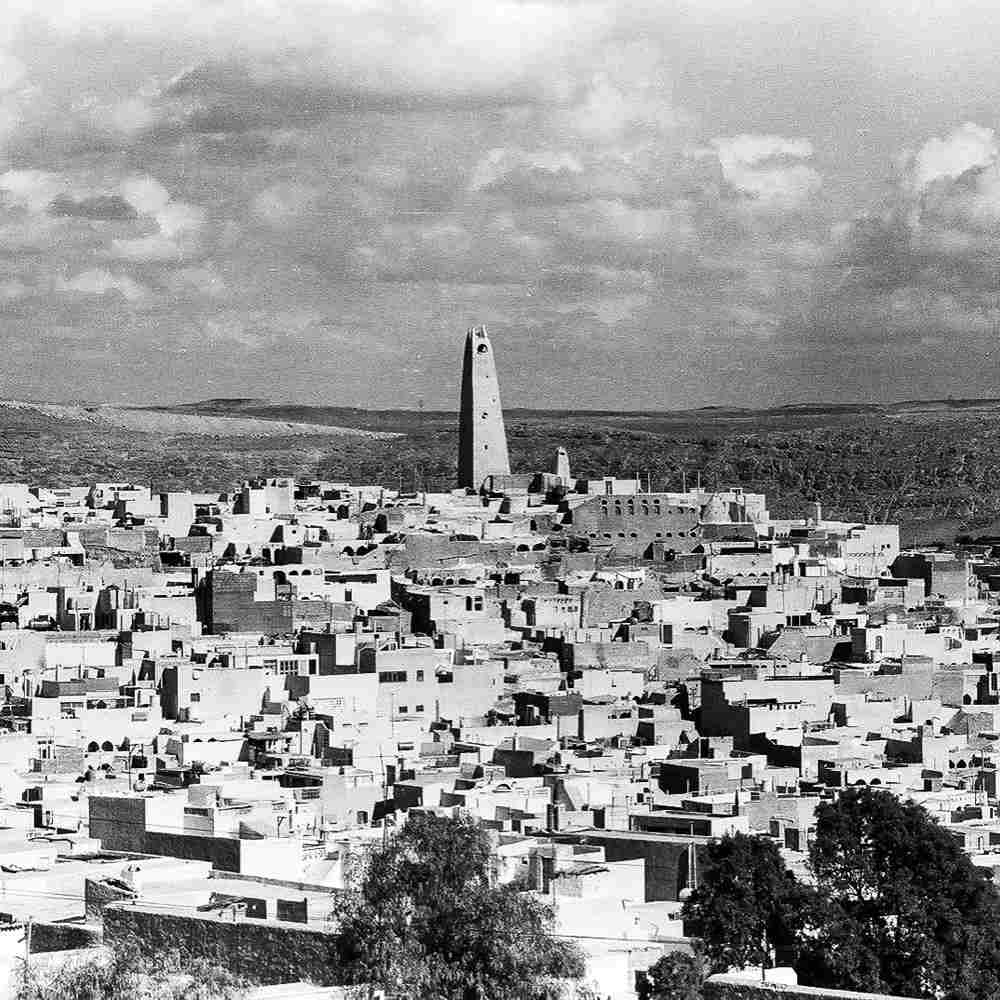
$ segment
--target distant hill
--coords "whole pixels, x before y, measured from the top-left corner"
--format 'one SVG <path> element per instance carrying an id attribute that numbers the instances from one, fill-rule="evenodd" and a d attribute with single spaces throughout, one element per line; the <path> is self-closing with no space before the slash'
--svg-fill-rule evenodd
<path id="1" fill-rule="evenodd" d="M 240 415 L 231 415 L 232 410 L 211 412 L 198 409 L 184 410 L 167 410 L 156 408 L 128 408 L 100 405 L 79 405 L 0 400 L 0 410 L 34 413 L 59 420 L 105 426 L 151 434 L 237 437 L 270 436 L 297 434 L 346 434 L 368 437 L 385 437 L 390 435 L 352 427 L 335 426 L 329 422 L 313 423 L 274 418 L 261 419 L 253 415 L 250 408 L 242 410 Z M 257 401 L 245 400 L 249 405 Z"/>
<path id="2" fill-rule="evenodd" d="M 719 407 L 670 412 L 508 409 L 506 415 L 512 466 L 519 471 L 550 469 L 558 446 L 566 446 L 574 473 L 582 477 L 638 474 L 656 489 L 676 490 L 700 480 L 705 489 L 736 487 L 766 493 L 774 515 L 800 515 L 807 501 L 820 499 L 827 515 L 847 520 L 899 520 L 907 541 L 948 542 L 958 534 L 1000 533 L 1000 399 L 950 399 L 893 403 L 805 403 L 758 410 Z M 120 407 L 0 401 L 0 480 L 49 485 L 111 479 L 147 481 L 157 488 L 231 489 L 245 477 L 278 475 L 380 483 L 405 489 L 448 490 L 455 486 L 458 424 L 457 413 L 288 404 L 253 398 L 217 398 L 169 407 Z"/>

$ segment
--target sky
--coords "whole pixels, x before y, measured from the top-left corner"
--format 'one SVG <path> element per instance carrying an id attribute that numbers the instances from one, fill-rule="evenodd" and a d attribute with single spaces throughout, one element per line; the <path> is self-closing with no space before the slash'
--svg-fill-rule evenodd
<path id="1" fill-rule="evenodd" d="M 7 0 L 0 32 L 0 395 L 13 398 L 146 404 L 236 395 L 332 406 L 454 408 L 466 327 L 485 323 L 493 341 L 506 406 L 647 409 L 1000 395 L 1000 64 L 995 57 L 996 5 L 958 0 L 711 0 L 630 2 L 522 0 L 238 0 Z"/>

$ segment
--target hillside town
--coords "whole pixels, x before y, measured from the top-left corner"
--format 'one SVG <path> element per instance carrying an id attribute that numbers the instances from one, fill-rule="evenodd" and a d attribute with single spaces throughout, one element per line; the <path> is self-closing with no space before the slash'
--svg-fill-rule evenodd
<path id="1" fill-rule="evenodd" d="M 635 997 L 637 974 L 690 943 L 680 909 L 698 884 L 708 845 L 728 833 L 770 837 L 793 872 L 805 872 L 817 808 L 850 787 L 873 787 L 923 805 L 977 866 L 993 874 L 1000 866 L 997 764 L 1000 758 L 1000 541 L 902 551 L 898 524 L 828 520 L 819 497 L 795 518 L 772 518 L 767 497 L 741 489 L 661 484 L 619 469 L 594 480 L 573 477 L 573 455 L 560 448 L 546 469 L 512 471 L 491 340 L 478 326 L 465 338 L 457 482 L 449 492 L 406 492 L 380 484 L 264 478 L 236 484 L 230 493 L 158 492 L 149 483 L 0 484 L 0 940 L 2 975 L 24 950 L 41 955 L 127 940 L 149 954 L 175 947 L 227 959 L 265 984 L 324 982 L 324 941 L 336 931 L 330 901 L 348 885 L 359 861 L 418 814 L 471 818 L 489 835 L 491 879 L 532 894 L 554 909 L 554 933 L 583 949 L 587 979 L 601 997 Z"/>

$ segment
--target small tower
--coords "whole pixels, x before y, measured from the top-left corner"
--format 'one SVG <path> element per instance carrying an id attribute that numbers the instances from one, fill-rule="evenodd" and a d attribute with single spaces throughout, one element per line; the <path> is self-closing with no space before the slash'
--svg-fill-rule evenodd
<path id="1" fill-rule="evenodd" d="M 565 448 L 561 446 L 557 449 L 556 454 L 554 472 L 556 476 L 560 479 L 563 486 L 569 486 L 571 473 L 568 454 Z"/>
<path id="2" fill-rule="evenodd" d="M 460 409 L 458 486 L 478 490 L 489 475 L 509 475 L 510 469 L 506 437 L 493 352 L 485 327 L 473 327 L 468 331 L 465 344 Z"/>

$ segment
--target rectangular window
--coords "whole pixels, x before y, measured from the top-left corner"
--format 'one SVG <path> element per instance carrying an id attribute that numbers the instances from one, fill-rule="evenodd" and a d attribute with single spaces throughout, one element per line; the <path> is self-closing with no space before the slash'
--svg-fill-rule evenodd
<path id="1" fill-rule="evenodd" d="M 406 671 L 386 671 L 378 673 L 379 683 L 404 683 L 408 680 Z"/>
<path id="2" fill-rule="evenodd" d="M 408 706 L 404 705 L 397 706 L 397 714 L 403 715 L 408 712 Z"/>
<path id="3" fill-rule="evenodd" d="M 194 692 L 190 694 L 190 703 L 199 703 L 201 699 L 200 697 L 200 693 Z"/>
<path id="4" fill-rule="evenodd" d="M 415 707 L 415 712 L 420 713 L 424 712 L 424 705 L 422 704 L 417 704 Z"/>
<path id="5" fill-rule="evenodd" d="M 424 670 L 416 670 L 416 681 L 420 682 L 424 680 Z"/>

